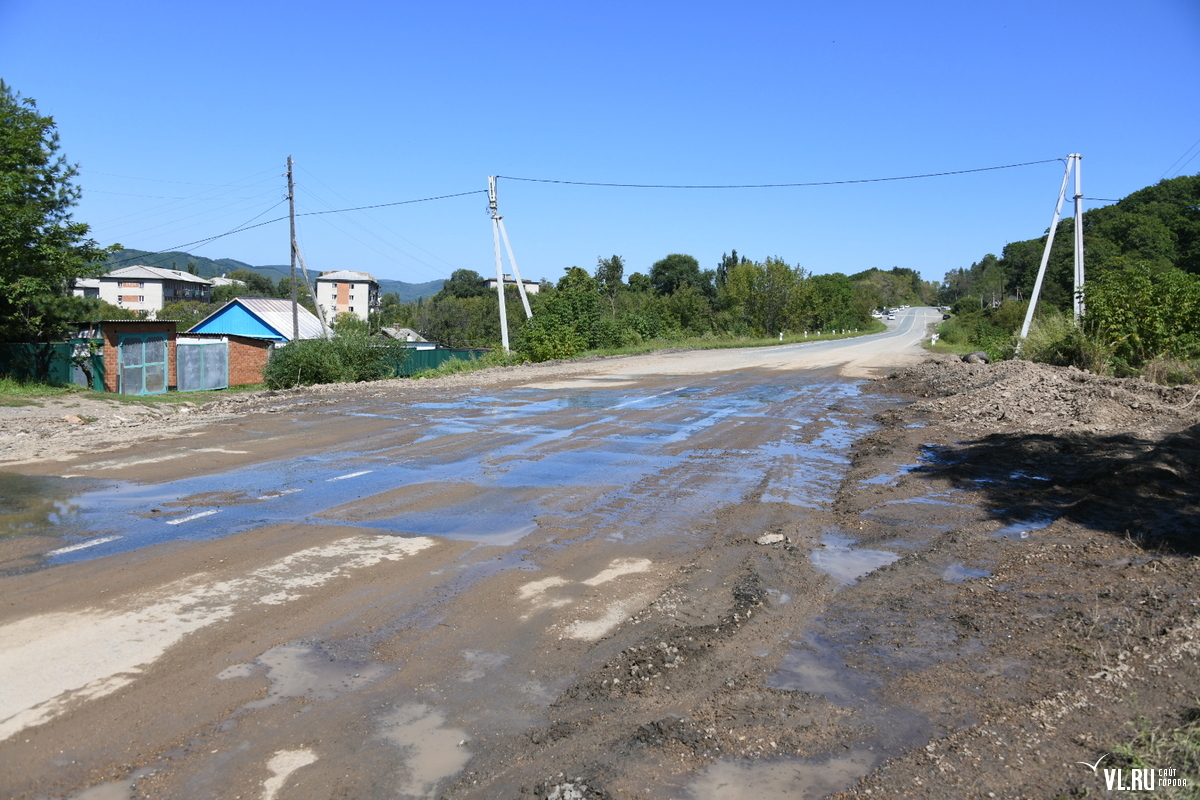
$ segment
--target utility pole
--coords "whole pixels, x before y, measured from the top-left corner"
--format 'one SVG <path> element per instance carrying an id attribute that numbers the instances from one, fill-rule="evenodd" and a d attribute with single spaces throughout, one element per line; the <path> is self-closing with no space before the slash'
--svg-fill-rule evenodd
<path id="1" fill-rule="evenodd" d="M 1075 191 L 1074 200 L 1074 267 L 1075 271 L 1074 288 L 1074 315 L 1076 324 L 1079 324 L 1085 312 L 1084 301 L 1082 295 L 1085 282 L 1082 203 L 1081 178 L 1081 155 L 1074 154 L 1075 163 L 1074 184 Z"/>
<path id="2" fill-rule="evenodd" d="M 297 341 L 299 337 L 298 313 L 297 260 L 297 249 L 295 218 L 295 198 L 293 174 L 293 160 L 290 154 L 287 158 L 287 172 L 290 230 L 290 245 L 292 320 L 292 341 Z"/>
<path id="3" fill-rule="evenodd" d="M 1068 156 L 1062 183 L 1043 254 L 1019 338 L 1023 341 L 1027 337 L 1038 301 L 1068 184 L 1074 168 L 1075 173 L 1075 228 L 1074 249 L 1075 267 L 1074 290 L 1076 323 L 1082 317 L 1083 309 L 1080 293 L 1083 287 L 1084 267 L 1082 224 L 1082 198 L 1079 165 L 1082 158 L 1081 154 L 1073 153 Z"/>
<path id="4" fill-rule="evenodd" d="M 501 216 L 498 211 L 496 187 L 496 176 L 489 176 L 488 181 L 489 210 L 492 221 L 494 252 L 497 274 L 497 288 L 502 339 L 502 345 L 505 352 L 509 352 L 509 342 L 501 251 L 500 240 L 502 236 L 527 319 L 532 318 L 532 312 L 515 257 Z"/>

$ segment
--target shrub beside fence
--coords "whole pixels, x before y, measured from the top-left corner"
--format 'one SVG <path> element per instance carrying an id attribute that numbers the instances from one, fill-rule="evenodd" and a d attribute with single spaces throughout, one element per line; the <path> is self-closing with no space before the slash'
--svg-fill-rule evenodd
<path id="1" fill-rule="evenodd" d="M 73 339 L 68 342 L 52 343 L 10 343 L 0 344 L 0 374 L 21 381 L 33 381 L 57 385 L 76 384 L 104 392 L 104 365 L 101 351 L 103 339 Z"/>

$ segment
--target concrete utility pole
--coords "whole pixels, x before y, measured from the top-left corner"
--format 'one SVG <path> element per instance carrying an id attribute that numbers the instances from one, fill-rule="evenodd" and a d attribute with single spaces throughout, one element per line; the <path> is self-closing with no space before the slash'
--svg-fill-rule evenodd
<path id="1" fill-rule="evenodd" d="M 1068 184 L 1073 168 L 1075 172 L 1075 235 L 1074 246 L 1075 268 L 1074 288 L 1075 300 L 1075 316 L 1077 323 L 1082 316 L 1083 308 L 1080 293 L 1083 287 L 1084 271 L 1082 226 L 1082 197 L 1079 170 L 1080 154 L 1071 154 L 1067 157 L 1065 172 L 1040 265 L 1019 337 L 1022 342 L 1027 337 L 1038 301 Z"/>
<path id="2" fill-rule="evenodd" d="M 293 173 L 293 160 L 290 154 L 287 158 L 287 172 L 290 230 L 291 295 L 292 307 L 292 341 L 299 340 L 298 317 L 297 256 L 298 249 L 296 238 L 295 215 L 295 199 Z"/>
<path id="3" fill-rule="evenodd" d="M 1074 315 L 1076 323 L 1080 322 L 1085 312 L 1085 306 L 1082 294 L 1085 282 L 1082 203 L 1083 196 L 1081 189 L 1081 155 L 1074 154 L 1075 163 L 1074 228 L 1074 266 L 1075 270 L 1074 289 Z"/>
<path id="4" fill-rule="evenodd" d="M 509 353 L 509 342 L 501 251 L 500 240 L 502 236 L 527 318 L 532 318 L 531 309 L 520 272 L 501 216 L 498 211 L 496 187 L 496 176 L 489 176 L 488 181 L 489 210 L 493 225 L 493 238 L 495 259 L 497 274 L 497 287 L 503 350 Z"/>

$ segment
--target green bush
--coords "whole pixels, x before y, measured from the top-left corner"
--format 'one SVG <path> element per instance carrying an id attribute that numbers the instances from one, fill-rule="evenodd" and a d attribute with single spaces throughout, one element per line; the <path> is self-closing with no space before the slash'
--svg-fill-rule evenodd
<path id="1" fill-rule="evenodd" d="M 313 339 L 291 342 L 277 348 L 272 355 L 264 374 L 264 382 L 271 390 L 326 383 L 370 381 L 395 376 L 408 356 L 408 350 L 404 343 L 374 339 L 357 333 L 327 339 Z"/>
<path id="2" fill-rule="evenodd" d="M 1107 373 L 1110 368 L 1111 353 L 1095 340 L 1089 337 L 1071 318 L 1055 309 L 1045 315 L 1036 319 L 1021 347 L 1021 355 L 1028 360 L 1059 366 L 1073 366 L 1099 373 Z"/>

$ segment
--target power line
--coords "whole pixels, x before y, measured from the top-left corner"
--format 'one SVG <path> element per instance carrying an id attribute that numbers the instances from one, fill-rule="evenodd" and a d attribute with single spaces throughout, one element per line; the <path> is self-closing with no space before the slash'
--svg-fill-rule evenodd
<path id="1" fill-rule="evenodd" d="M 420 258 L 413 255 L 363 225 L 353 217 L 347 217 L 348 221 L 355 225 L 381 242 L 429 269 L 433 274 L 437 275 L 437 268 L 427 263 Z M 383 224 L 370 214 L 363 214 L 367 219 L 373 222 L 389 234 L 419 250 L 429 256 L 438 260 L 453 270 L 458 269 L 458 265 L 449 262 L 424 248 Z M 301 166 L 299 169 L 343 201 L 347 199 L 317 176 Z M 332 205 L 323 198 L 314 194 L 315 198 L 328 207 Z M 392 256 L 384 256 L 395 260 Z"/>
<path id="2" fill-rule="evenodd" d="M 321 215 L 373 209 L 425 202 L 453 198 L 478 194 L 486 194 L 487 190 L 475 190 L 470 191 L 425 198 L 351 208 L 339 209 L 324 211 L 305 212 L 296 216 L 302 216 Z"/>
<path id="3" fill-rule="evenodd" d="M 530 182 L 616 188 L 664 189 L 753 189 L 776 188 L 811 187 L 896 181 L 948 176 L 1015 168 L 1063 161 L 1062 157 L 1037 161 L 972 169 L 914 175 L 878 178 L 812 182 L 769 184 L 712 185 L 658 185 L 593 182 L 502 176 L 496 177 L 511 180 Z"/>
<path id="4" fill-rule="evenodd" d="M 114 262 L 118 264 L 143 258 L 150 255 L 179 251 L 184 248 L 203 245 L 230 235 L 265 226 L 289 218 L 284 216 L 253 225 L 237 228 L 222 234 L 156 251 L 139 256 Z M 295 216 L 313 216 L 411 204 L 478 194 L 485 194 L 487 190 L 476 190 L 460 193 L 360 207 L 324 211 L 306 212 Z"/>
<path id="5" fill-rule="evenodd" d="M 235 186 L 239 183 L 259 176 L 265 173 L 262 172 L 249 176 L 234 183 L 215 184 L 195 182 L 188 182 L 172 180 L 148 178 L 136 176 L 128 176 L 81 168 L 77 171 L 82 173 L 127 179 L 174 184 L 217 187 Z"/>
<path id="6" fill-rule="evenodd" d="M 1172 165 L 1168 167 L 1160 177 L 1159 180 L 1163 180 L 1172 169 L 1178 164 L 1194 149 L 1200 144 L 1200 138 L 1195 143 L 1188 148 Z M 1180 167 L 1180 172 L 1193 159 L 1195 158 L 1195 154 Z"/>

